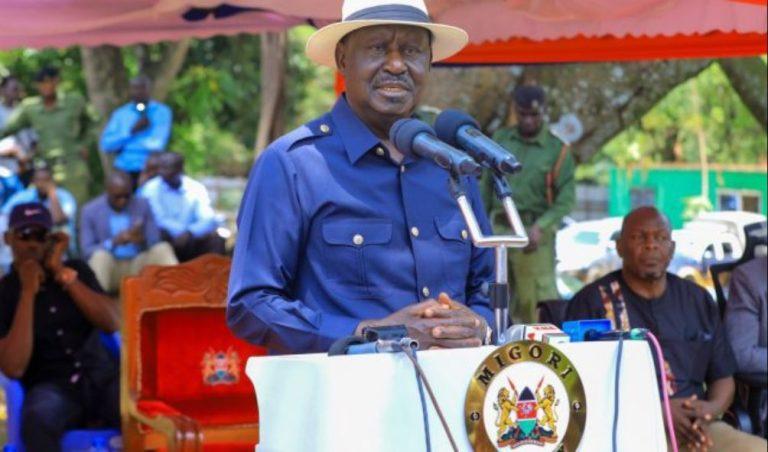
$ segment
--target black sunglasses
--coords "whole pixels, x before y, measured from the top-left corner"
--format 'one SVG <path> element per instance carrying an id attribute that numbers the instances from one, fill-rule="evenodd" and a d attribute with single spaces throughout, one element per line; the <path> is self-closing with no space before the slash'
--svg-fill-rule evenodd
<path id="1" fill-rule="evenodd" d="M 17 238 L 22 241 L 36 241 L 42 243 L 46 242 L 49 234 L 49 232 L 47 229 L 36 227 L 28 227 L 15 232 Z"/>

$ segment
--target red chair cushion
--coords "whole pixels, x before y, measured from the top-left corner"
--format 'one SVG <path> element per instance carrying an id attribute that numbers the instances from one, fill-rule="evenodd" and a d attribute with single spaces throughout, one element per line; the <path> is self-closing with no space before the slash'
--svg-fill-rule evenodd
<path id="1" fill-rule="evenodd" d="M 258 418 L 254 389 L 244 371 L 248 357 L 266 354 L 266 349 L 249 344 L 235 337 L 227 327 L 225 319 L 225 308 L 212 308 L 197 308 L 169 309 L 143 314 L 141 321 L 141 400 L 163 401 L 177 408 L 183 413 L 202 422 L 216 423 L 239 422 L 256 422 Z"/>

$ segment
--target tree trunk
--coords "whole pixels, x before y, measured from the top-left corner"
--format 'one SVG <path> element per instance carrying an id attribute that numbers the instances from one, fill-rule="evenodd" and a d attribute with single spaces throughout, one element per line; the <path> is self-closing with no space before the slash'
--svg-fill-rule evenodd
<path id="1" fill-rule="evenodd" d="M 283 115 L 284 111 L 287 59 L 287 34 L 283 32 L 277 33 L 267 32 L 261 34 L 261 100 L 260 113 L 255 146 L 255 158 L 272 141 L 282 134 L 284 123 Z"/>
<path id="2" fill-rule="evenodd" d="M 124 102 L 128 94 L 128 82 L 120 48 L 113 46 L 103 45 L 96 47 L 81 47 L 82 66 L 84 70 L 89 100 L 98 113 L 100 119 L 98 127 L 100 131 L 114 109 Z M 101 171 L 97 171 L 91 163 L 92 174 L 105 175 L 112 166 L 112 159 L 104 153 L 97 149 L 98 161 L 101 165 Z"/>
<path id="3" fill-rule="evenodd" d="M 547 91 L 548 117 L 553 122 L 568 113 L 575 115 L 583 126 L 583 135 L 572 144 L 572 149 L 579 162 L 587 160 L 630 124 L 638 120 L 674 87 L 694 76 L 711 64 L 711 60 L 674 60 L 630 63 L 571 64 L 463 68 L 434 68 L 431 75 L 432 79 L 422 103 L 440 108 L 460 108 L 475 116 L 486 131 L 492 132 L 501 125 L 514 123 L 514 111 L 511 107 L 510 94 L 516 85 L 523 81 L 534 81 Z"/>
<path id="4" fill-rule="evenodd" d="M 731 58 L 718 60 L 719 65 L 728 78 L 731 85 L 742 101 L 756 119 L 762 126 L 764 130 L 768 130 L 768 109 L 766 95 L 767 86 L 766 73 L 767 68 L 765 63 L 761 57 L 754 57 L 752 58 Z"/>
<path id="5" fill-rule="evenodd" d="M 141 63 L 140 71 L 151 78 L 153 82 L 152 89 L 152 97 L 159 101 L 163 101 L 166 97 L 172 84 L 182 67 L 191 44 L 191 39 L 184 39 L 179 41 L 162 43 L 162 57 L 154 63 L 147 58 L 148 55 L 146 51 L 142 52 L 144 57 L 140 59 Z"/>
<path id="6" fill-rule="evenodd" d="M 128 82 L 120 48 L 113 46 L 104 45 L 96 47 L 81 47 L 82 64 L 85 74 L 89 100 L 104 121 L 108 118 L 110 113 L 127 99 L 128 93 Z"/>

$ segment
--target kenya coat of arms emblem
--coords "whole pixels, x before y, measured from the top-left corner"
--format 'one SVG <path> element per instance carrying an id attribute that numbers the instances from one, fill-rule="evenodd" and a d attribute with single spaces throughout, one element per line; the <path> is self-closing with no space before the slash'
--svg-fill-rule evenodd
<path id="1" fill-rule="evenodd" d="M 558 450 L 575 451 L 580 441 L 586 418 L 586 406 L 583 387 L 577 371 L 563 353 L 551 345 L 530 341 L 519 341 L 501 347 L 493 352 L 480 366 L 475 373 L 469 387 L 465 404 L 466 420 L 469 438 L 476 451 L 511 450 L 526 452 L 530 451 L 545 452 Z"/>

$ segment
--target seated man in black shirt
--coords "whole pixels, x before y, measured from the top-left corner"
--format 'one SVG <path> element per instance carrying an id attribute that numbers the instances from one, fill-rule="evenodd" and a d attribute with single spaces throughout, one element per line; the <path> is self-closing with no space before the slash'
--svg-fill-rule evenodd
<path id="1" fill-rule="evenodd" d="M 41 203 L 25 203 L 14 207 L 9 218 L 9 228 L 3 237 L 12 250 L 14 259 L 11 272 L 0 280 L 0 369 L 7 377 L 20 379 L 26 391 L 22 414 L 22 439 L 28 452 L 58 451 L 61 437 L 67 429 L 95 426 L 117 427 L 119 423 L 119 371 L 117 360 L 108 353 L 97 332 L 115 332 L 119 326 L 119 313 L 116 301 L 106 296 L 86 263 L 78 260 L 61 261 L 70 240 L 64 232 L 51 233 L 52 219 L 47 209 Z"/>
<path id="2" fill-rule="evenodd" d="M 717 306 L 708 293 L 697 285 L 666 272 L 675 248 L 668 219 L 653 207 L 640 207 L 625 217 L 616 247 L 623 261 L 623 268 L 604 277 L 583 288 L 569 303 L 566 320 L 609 318 L 616 329 L 647 328 L 659 339 L 665 358 L 666 384 L 670 394 L 673 419 L 678 443 L 682 446 L 697 450 L 766 451 L 766 440 L 735 430 L 718 419 L 731 404 L 735 388 L 732 376 L 735 370 L 735 361 L 721 325 Z"/>

